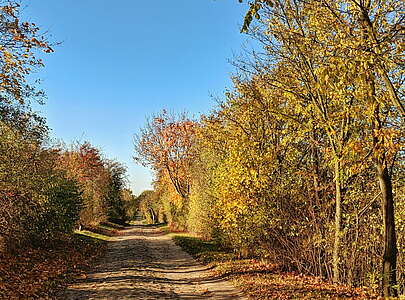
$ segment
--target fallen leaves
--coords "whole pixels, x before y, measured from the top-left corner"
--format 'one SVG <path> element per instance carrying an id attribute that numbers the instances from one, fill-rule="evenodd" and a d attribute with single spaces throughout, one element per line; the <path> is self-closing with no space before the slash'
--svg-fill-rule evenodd
<path id="1" fill-rule="evenodd" d="M 236 260 L 232 261 L 219 263 L 216 269 L 218 275 L 222 275 L 230 276 L 234 284 L 241 288 L 247 295 L 253 299 L 359 299 L 379 299 L 376 295 L 364 289 L 332 284 L 318 277 L 300 274 L 293 272 L 283 272 L 277 265 L 265 263 L 255 260 Z"/>
<path id="2" fill-rule="evenodd" d="M 342 285 L 334 285 L 318 277 L 283 271 L 280 265 L 263 260 L 251 259 L 239 259 L 232 253 L 220 247 L 213 242 L 207 242 L 195 237 L 187 236 L 181 235 L 174 236 L 174 241 L 187 252 L 200 261 L 211 265 L 216 276 L 222 278 L 227 277 L 251 299 L 353 299 L 361 300 L 370 299 L 379 299 L 379 297 L 366 289 L 358 288 L 354 288 Z"/>
<path id="3" fill-rule="evenodd" d="M 4 253 L 0 254 L 0 299 L 55 299 L 57 295 L 61 290 L 69 281 L 72 275 L 80 274 L 83 270 L 87 268 L 93 259 L 102 253 L 104 249 L 104 243 L 76 236 L 72 237 L 66 237 L 53 244 L 52 249 L 40 249 L 30 248 L 19 251 L 15 253 Z"/>

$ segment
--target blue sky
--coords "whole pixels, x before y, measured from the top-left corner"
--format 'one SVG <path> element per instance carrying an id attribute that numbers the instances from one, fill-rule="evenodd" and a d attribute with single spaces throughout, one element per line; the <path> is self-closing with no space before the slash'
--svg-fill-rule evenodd
<path id="1" fill-rule="evenodd" d="M 131 187 L 136 194 L 150 187 L 151 172 L 133 162 L 133 136 L 145 122 L 146 117 L 164 108 L 173 111 L 185 111 L 197 116 L 210 110 L 214 103 L 209 95 L 221 95 L 225 89 L 231 85 L 229 78 L 234 69 L 227 61 L 238 54 L 246 37 L 239 32 L 246 7 L 235 0 L 157 0 L 153 1 L 127 0 L 108 1 L 104 0 L 25 0 L 24 14 L 26 19 L 35 23 L 52 35 L 51 40 L 63 43 L 55 48 L 55 53 L 44 56 L 45 68 L 34 74 L 43 80 L 41 87 L 46 91 L 48 98 L 45 105 L 38 108 L 47 119 L 53 136 L 69 143 L 75 140 L 87 140 L 104 151 L 107 157 L 116 159 L 127 166 Z"/>

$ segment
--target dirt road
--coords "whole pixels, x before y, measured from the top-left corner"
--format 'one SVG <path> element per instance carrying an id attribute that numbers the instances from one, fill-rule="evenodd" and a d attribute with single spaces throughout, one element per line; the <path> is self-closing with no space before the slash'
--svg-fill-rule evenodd
<path id="1" fill-rule="evenodd" d="M 92 272 L 87 274 L 87 278 L 80 279 L 68 288 L 62 299 L 200 299 L 219 299 L 223 300 L 234 299 L 247 299 L 228 282 L 214 276 L 208 268 L 195 261 L 191 256 L 184 252 L 166 235 L 160 232 L 158 228 L 139 225 L 121 231 L 121 236 L 113 237 L 110 243 L 105 257 L 101 259 Z"/>

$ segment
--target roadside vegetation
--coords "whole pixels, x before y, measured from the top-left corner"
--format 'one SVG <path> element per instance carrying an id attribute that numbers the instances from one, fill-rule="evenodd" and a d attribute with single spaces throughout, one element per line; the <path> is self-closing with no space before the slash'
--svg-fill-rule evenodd
<path id="1" fill-rule="evenodd" d="M 45 95 L 34 79 L 36 70 L 44 66 L 43 58 L 54 51 L 54 45 L 36 24 L 20 19 L 20 1 L 0 0 L 0 298 L 53 298 L 71 272 L 79 272 L 103 251 L 104 243 L 140 211 L 149 223 L 167 223 L 172 232 L 190 232 L 194 237 L 177 237 L 176 241 L 197 258 L 215 265 L 219 276 L 230 276 L 249 294 L 259 299 L 350 297 L 400 296 L 405 294 L 405 185 L 404 20 L 405 1 L 379 0 L 251 0 L 242 30 L 259 47 L 234 60 L 235 70 L 232 83 L 210 113 L 192 119 L 184 113 L 169 113 L 165 110 L 152 116 L 135 138 L 135 161 L 153 169 L 155 176 L 153 189 L 135 197 L 127 187 L 125 166 L 104 156 L 102 150 L 85 141 L 70 145 L 56 144 L 49 137 L 50 130 L 44 118 L 33 110 L 33 103 L 44 103 Z"/>
<path id="2" fill-rule="evenodd" d="M 333 284 L 324 279 L 295 272 L 284 270 L 282 264 L 276 264 L 260 257 L 254 258 L 243 258 L 234 253 L 231 249 L 226 249 L 218 243 L 214 241 L 204 241 L 197 237 L 190 235 L 176 235 L 172 236 L 175 243 L 203 264 L 207 264 L 212 270 L 216 278 L 224 278 L 228 279 L 246 295 L 251 299 L 364 299 L 379 299 L 378 295 L 369 288 L 355 288 L 342 285 Z"/>
<path id="3" fill-rule="evenodd" d="M 167 222 L 173 231 L 188 231 L 207 241 L 214 241 L 240 258 L 265 260 L 278 269 L 316 277 L 320 281 L 350 288 L 366 288 L 382 296 L 396 296 L 405 293 L 405 245 L 404 84 L 404 35 L 399 32 L 404 25 L 404 1 L 264 1 L 251 1 L 243 29 L 259 48 L 233 60 L 237 72 L 232 76 L 233 86 L 228 88 L 211 112 L 198 118 L 191 118 L 183 113 L 169 113 L 165 110 L 150 117 L 135 139 L 135 160 L 155 171 L 154 191 L 145 192 L 139 199 L 140 209 L 150 222 Z"/>
<path id="4" fill-rule="evenodd" d="M 101 150 L 87 142 L 67 146 L 54 143 L 49 137 L 50 130 L 46 124 L 46 120 L 32 109 L 33 102 L 43 104 L 46 94 L 38 88 L 34 76 L 36 70 L 44 65 L 42 57 L 54 51 L 52 44 L 36 24 L 21 20 L 19 1 L 0 0 L 0 197 L 0 299 L 25 299 L 53 297 L 60 286 L 64 284 L 70 273 L 78 272 L 91 262 L 93 258 L 103 252 L 103 243 L 99 241 L 107 229 L 103 228 L 101 223 L 112 221 L 124 224 L 133 212 L 134 196 L 126 187 L 126 168 L 118 162 L 104 157 Z M 101 231 L 96 239 L 86 236 Z M 74 233 L 74 229 L 87 229 L 78 233 Z"/>
<path id="5" fill-rule="evenodd" d="M 96 258 L 104 253 L 106 245 L 99 236 L 95 238 L 81 234 L 77 234 L 67 236 L 53 241 L 52 245 L 45 247 L 33 247 L 27 246 L 16 250 L 12 252 L 4 252 L 0 254 L 0 299 L 59 299 L 65 287 L 75 278 L 85 276 L 85 272 L 88 271 L 91 264 Z"/>

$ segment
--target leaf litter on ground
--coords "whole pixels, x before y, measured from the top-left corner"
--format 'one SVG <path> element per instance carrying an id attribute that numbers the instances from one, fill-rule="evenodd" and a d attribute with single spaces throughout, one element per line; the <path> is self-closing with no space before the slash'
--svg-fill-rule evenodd
<path id="1" fill-rule="evenodd" d="M 210 241 L 205 241 L 193 236 L 183 235 L 173 235 L 174 242 L 195 258 L 201 262 L 210 265 L 217 276 L 222 278 L 226 277 L 236 286 L 242 290 L 250 299 L 354 299 L 360 300 L 371 299 L 383 299 L 369 289 L 365 288 L 355 288 L 343 285 L 335 285 L 319 277 L 284 271 L 280 264 L 270 263 L 264 260 L 258 259 L 239 259 L 231 250 L 223 248 Z"/>
<path id="2" fill-rule="evenodd" d="M 13 253 L 7 252 L 0 253 L 0 299 L 56 299 L 66 286 L 74 277 L 85 276 L 85 272 L 94 260 L 104 252 L 106 248 L 106 242 L 76 234 L 72 236 L 64 236 L 46 247 L 38 248 L 28 247 L 14 251 Z"/>

